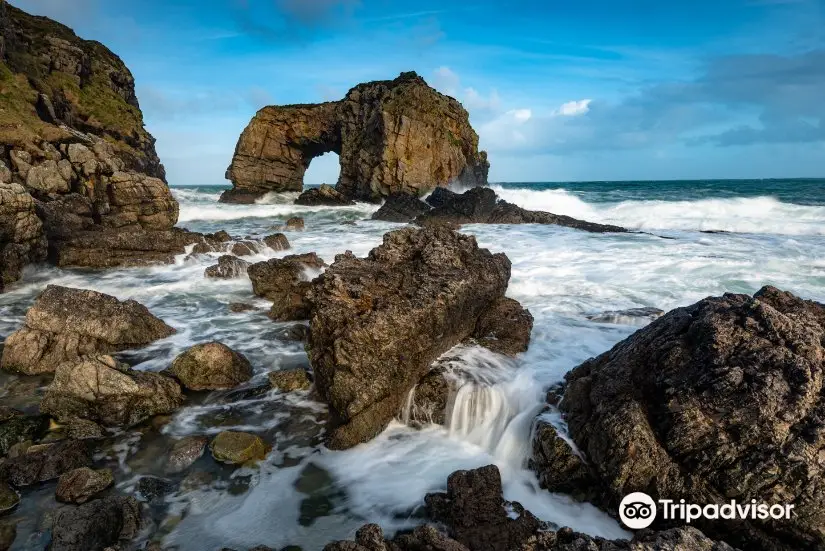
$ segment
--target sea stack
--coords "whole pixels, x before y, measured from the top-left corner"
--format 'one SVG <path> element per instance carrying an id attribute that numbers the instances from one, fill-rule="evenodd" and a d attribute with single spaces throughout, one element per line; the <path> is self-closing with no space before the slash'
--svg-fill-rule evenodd
<path id="1" fill-rule="evenodd" d="M 394 80 L 367 82 L 352 88 L 342 100 L 328 103 L 263 107 L 253 118 L 240 137 L 226 176 L 234 186 L 222 195 L 223 202 L 251 202 L 268 192 L 302 191 L 304 174 L 313 158 L 333 151 L 340 156 L 340 176 L 335 189 L 347 199 L 376 202 L 396 191 L 419 195 L 455 182 L 468 187 L 486 185 L 489 166 L 486 153 L 478 150 L 478 136 L 469 123 L 468 113 L 457 100 L 439 93 L 414 72 L 404 72 Z"/>

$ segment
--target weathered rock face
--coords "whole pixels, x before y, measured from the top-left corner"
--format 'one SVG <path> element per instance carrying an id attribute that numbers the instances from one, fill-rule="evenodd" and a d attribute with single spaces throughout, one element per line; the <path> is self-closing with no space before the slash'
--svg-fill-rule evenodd
<path id="1" fill-rule="evenodd" d="M 261 438 L 256 435 L 248 433 L 233 431 L 225 431 L 220 433 L 214 438 L 210 444 L 210 449 L 215 460 L 225 463 L 237 465 L 241 465 L 245 463 L 263 460 L 269 452 L 270 448 Z"/>
<path id="2" fill-rule="evenodd" d="M 278 321 L 295 321 L 309 318 L 311 306 L 307 300 L 312 284 L 310 280 L 315 273 L 325 268 L 326 264 L 314 252 L 298 255 L 289 255 L 279 259 L 271 259 L 267 261 L 254 264 L 249 267 L 248 272 L 255 294 L 273 301 L 273 305 L 269 313 L 270 317 Z"/>
<path id="3" fill-rule="evenodd" d="M 100 43 L 81 39 L 68 28 L 47 18 L 32 16 L 4 2 L 0 4 L 0 93 L 4 99 L 0 118 L 0 261 L 0 280 L 7 283 L 18 278 L 21 265 L 48 259 L 62 266 L 106 267 L 170 261 L 173 255 L 183 253 L 182 233 L 169 233 L 178 218 L 178 205 L 165 183 L 165 171 L 156 154 L 153 137 L 145 130 L 131 74 L 121 60 Z"/>
<path id="4" fill-rule="evenodd" d="M 303 176 L 312 159 L 328 152 L 339 153 L 341 170 L 336 190 L 349 199 L 375 201 L 394 192 L 404 192 L 419 196 L 435 187 L 458 181 L 465 185 L 486 185 L 489 166 L 485 152 L 478 152 L 478 136 L 470 126 L 468 114 L 457 101 L 432 89 L 415 73 L 402 73 L 396 80 L 371 82 L 355 86 L 341 101 L 310 105 L 270 106 L 260 110 L 242 133 L 226 176 L 233 182 L 234 188 L 223 195 L 223 201 L 248 201 L 267 192 L 298 191 L 303 190 Z"/>
<path id="5" fill-rule="evenodd" d="M 251 379 L 253 371 L 250 363 L 245 356 L 218 342 L 210 342 L 193 346 L 178 356 L 173 362 L 169 372 L 180 381 L 185 388 L 192 390 L 210 390 L 232 388 Z"/>
<path id="6" fill-rule="evenodd" d="M 42 224 L 35 212 L 35 201 L 22 185 L 0 182 L 0 293 L 6 285 L 20 278 L 22 269 L 27 264 L 45 260 L 47 251 L 45 237 Z"/>
<path id="7" fill-rule="evenodd" d="M 632 540 L 608 540 L 577 533 L 568 528 L 552 531 L 517 502 L 508 502 L 503 499 L 500 474 L 494 465 L 467 471 L 458 471 L 449 476 L 447 493 L 430 494 L 425 498 L 427 518 L 439 524 L 420 526 L 410 532 L 400 534 L 391 540 L 387 539 L 378 525 L 368 524 L 356 531 L 355 541 L 334 542 L 324 547 L 325 551 L 595 551 L 735 551 L 728 544 L 709 539 L 696 528 L 684 527 L 661 532 L 642 531 Z"/>
<path id="8" fill-rule="evenodd" d="M 381 207 L 372 215 L 371 219 L 401 223 L 407 223 L 411 222 L 419 216 L 429 211 L 431 207 L 426 203 L 420 200 L 417 196 L 406 193 L 397 192 L 389 195 L 385 200 Z"/>
<path id="9" fill-rule="evenodd" d="M 95 500 L 77 507 L 64 507 L 55 514 L 52 532 L 52 542 L 50 547 L 51 551 L 83 551 L 108 549 L 122 541 L 132 540 L 139 531 L 141 523 L 140 505 L 135 498 L 118 496 Z"/>
<path id="10" fill-rule="evenodd" d="M 169 336 L 176 331 L 151 314 L 146 307 L 133 300 L 120 301 L 114 297 L 94 291 L 49 285 L 38 297 L 26 315 L 25 325 L 6 339 L 0 364 L 3 369 L 29 374 L 52 372 L 61 363 L 87 354 L 108 353 L 138 347 Z"/>
<path id="11" fill-rule="evenodd" d="M 615 510 L 623 495 L 642 490 L 655 499 L 684 499 L 689 503 L 742 503 L 795 504 L 791 520 L 700 521 L 696 524 L 705 531 L 746 549 L 759 548 L 783 550 L 820 548 L 825 540 L 825 480 L 821 458 L 825 453 L 825 392 L 825 307 L 767 286 L 753 296 L 728 294 L 671 311 L 600 356 L 581 365 L 566 375 L 567 387 L 560 408 L 566 415 L 570 436 L 586 456 L 599 487 L 595 497 L 608 510 Z M 653 527 L 666 525 L 659 517 Z M 557 469 L 557 465 L 544 465 L 542 469 Z"/>
<path id="12" fill-rule="evenodd" d="M 306 370 L 301 368 L 271 371 L 268 375 L 270 385 L 273 389 L 277 389 L 283 392 L 291 392 L 301 390 L 308 390 L 311 386 L 311 381 Z"/>
<path id="13" fill-rule="evenodd" d="M 180 387 L 173 379 L 154 373 L 133 370 L 109 356 L 87 356 L 78 360 L 66 362 L 58 366 L 53 381 L 47 389 L 40 406 L 41 411 L 61 420 L 80 418 L 111 426 L 131 426 L 155 415 L 171 413 L 184 402 Z"/>
<path id="14" fill-rule="evenodd" d="M 599 224 L 575 219 L 571 217 L 540 211 L 531 211 L 499 199 L 492 189 L 476 187 L 459 194 L 443 188 L 437 189 L 425 200 L 432 208 L 415 218 L 415 222 L 421 225 L 440 223 L 455 225 L 487 223 L 494 224 L 540 224 L 557 225 L 596 233 L 613 232 L 627 232 L 625 228 L 612 225 Z M 384 219 L 390 221 L 409 222 L 398 215 L 395 220 Z M 404 212 L 413 212 L 409 206 Z"/>
<path id="15" fill-rule="evenodd" d="M 0 479 L 6 480 L 15 487 L 23 487 L 56 479 L 63 474 L 77 468 L 90 466 L 93 461 L 89 447 L 84 442 L 73 440 L 65 440 L 53 444 L 45 445 L 33 452 L 34 447 L 18 457 L 7 459 L 0 467 Z"/>
<path id="16" fill-rule="evenodd" d="M 528 348 L 534 320 L 530 312 L 514 299 L 503 297 L 479 318 L 472 339 L 478 344 L 498 353 L 511 356 L 525 352 Z"/>
<path id="17" fill-rule="evenodd" d="M 241 277 L 246 273 L 250 264 L 246 261 L 230 255 L 224 255 L 218 258 L 218 264 L 205 268 L 205 276 L 210 278 L 229 279 Z"/>
<path id="18" fill-rule="evenodd" d="M 340 424 L 332 430 L 328 446 L 336 448 L 346 448 L 373 438 L 399 410 L 404 396 L 429 371 L 431 363 L 441 354 L 473 334 L 478 319 L 504 295 L 510 275 L 510 263 L 506 256 L 478 248 L 475 239 L 443 228 L 406 228 L 385 234 L 383 244 L 370 252 L 368 258 L 360 259 L 349 253 L 337 256 L 334 264 L 314 282 L 309 301 L 314 305 L 308 348 L 317 387 Z"/>
<path id="19" fill-rule="evenodd" d="M 352 200 L 348 199 L 343 195 L 337 191 L 333 187 L 326 184 L 323 184 L 317 188 L 312 188 L 305 191 L 295 200 L 295 204 L 307 206 L 347 206 L 355 204 Z"/>
<path id="20" fill-rule="evenodd" d="M 87 502 L 94 496 L 114 484 L 114 479 L 112 471 L 108 469 L 93 470 L 87 467 L 82 467 L 60 475 L 55 493 L 56 499 L 62 502 L 80 504 Z"/>

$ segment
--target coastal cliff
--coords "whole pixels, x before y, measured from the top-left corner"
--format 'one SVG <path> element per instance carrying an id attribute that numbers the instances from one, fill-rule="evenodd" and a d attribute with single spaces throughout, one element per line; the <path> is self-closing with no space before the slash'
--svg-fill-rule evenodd
<path id="1" fill-rule="evenodd" d="M 312 159 L 329 152 L 340 155 L 340 175 L 336 188 L 347 199 L 378 201 L 392 193 L 403 192 L 420 196 L 434 189 L 455 182 L 468 186 L 486 185 L 489 165 L 485 151 L 478 151 L 478 136 L 469 123 L 468 113 L 457 100 L 436 91 L 414 72 L 405 72 L 393 80 L 362 83 L 351 89 L 341 101 L 316 104 L 265 107 L 258 112 L 241 135 L 226 176 L 234 186 L 221 197 L 224 202 L 250 202 L 268 192 L 302 191 L 303 177 Z"/>

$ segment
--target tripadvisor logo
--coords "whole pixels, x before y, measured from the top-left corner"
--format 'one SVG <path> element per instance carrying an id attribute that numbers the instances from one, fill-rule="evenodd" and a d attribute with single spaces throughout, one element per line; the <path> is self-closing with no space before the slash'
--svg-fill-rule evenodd
<path id="1" fill-rule="evenodd" d="M 656 518 L 660 508 L 662 514 L 662 518 L 666 520 L 681 520 L 687 523 L 700 519 L 715 520 L 719 519 L 730 520 L 739 519 L 762 520 L 772 519 L 777 520 L 790 519 L 794 508 L 794 504 L 774 504 L 758 503 L 755 499 L 743 504 L 731 499 L 729 503 L 700 505 L 687 503 L 683 498 L 677 502 L 669 499 L 661 499 L 656 502 L 647 494 L 640 492 L 636 492 L 627 495 L 622 499 L 619 509 L 619 516 L 624 525 L 632 529 L 643 529 L 651 525 Z"/>

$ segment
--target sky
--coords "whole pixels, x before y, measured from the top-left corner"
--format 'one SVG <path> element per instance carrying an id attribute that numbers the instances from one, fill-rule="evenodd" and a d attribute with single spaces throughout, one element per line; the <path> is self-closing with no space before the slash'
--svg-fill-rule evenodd
<path id="1" fill-rule="evenodd" d="M 547 0 L 541 1 L 441 0 L 11 0 L 13 5 L 67 24 L 83 37 L 100 41 L 120 56 L 132 71 L 147 128 L 157 139 L 157 148 L 171 185 L 221 185 L 238 137 L 256 111 L 266 105 L 340 100 L 349 88 L 363 81 L 391 79 L 403 71 L 416 70 L 430 85 L 464 103 L 491 163 L 490 181 L 546 181 L 825 177 L 825 0 Z M 305 183 L 336 183 L 338 168 L 334 153 L 312 161 Z"/>

